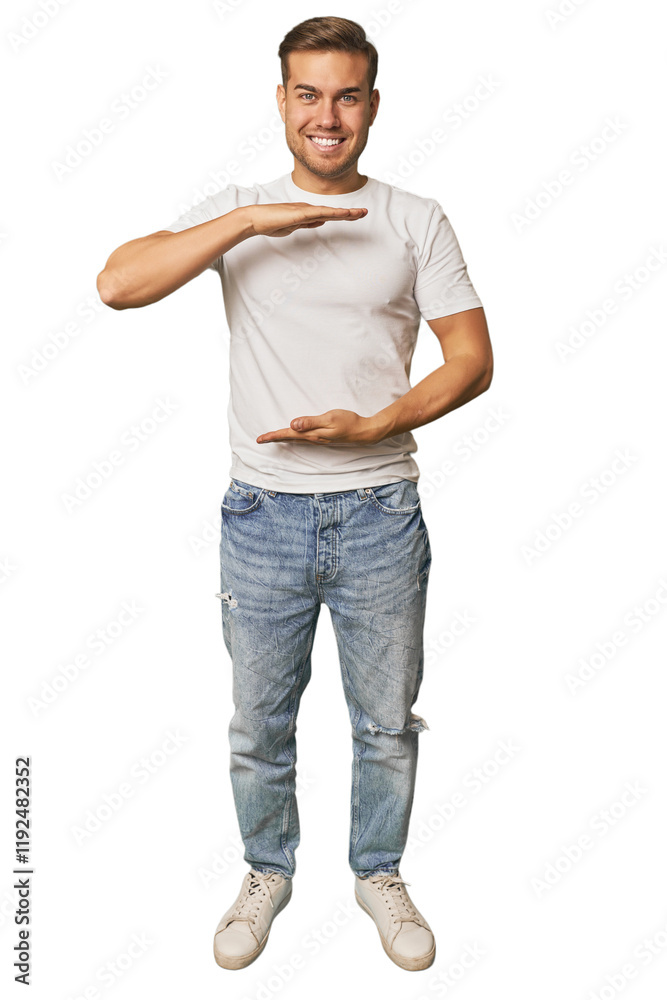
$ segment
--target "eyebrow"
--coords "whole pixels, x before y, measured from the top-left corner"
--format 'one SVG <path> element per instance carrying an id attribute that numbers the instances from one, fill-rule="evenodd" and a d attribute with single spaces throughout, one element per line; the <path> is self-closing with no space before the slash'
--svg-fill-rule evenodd
<path id="1" fill-rule="evenodd" d="M 303 83 L 304 84 L 298 84 L 294 86 L 294 90 L 301 89 L 313 92 L 317 94 L 322 93 L 319 89 L 311 85 Z M 348 87 L 336 91 L 336 95 L 352 93 L 360 93 L 362 92 L 360 87 Z"/>

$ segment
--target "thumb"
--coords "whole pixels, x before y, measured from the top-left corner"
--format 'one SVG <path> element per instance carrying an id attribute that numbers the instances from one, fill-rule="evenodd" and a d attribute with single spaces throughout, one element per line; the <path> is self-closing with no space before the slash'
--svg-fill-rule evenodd
<path id="1" fill-rule="evenodd" d="M 312 418 L 309 416 L 303 416 L 292 420 L 290 426 L 294 430 L 306 430 L 311 429 L 312 425 Z"/>

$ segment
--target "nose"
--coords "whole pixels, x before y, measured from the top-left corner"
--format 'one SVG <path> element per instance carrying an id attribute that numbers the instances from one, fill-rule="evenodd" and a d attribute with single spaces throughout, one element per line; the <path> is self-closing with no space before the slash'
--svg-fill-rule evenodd
<path id="1" fill-rule="evenodd" d="M 318 110 L 318 120 L 317 127 L 324 129 L 332 129 L 338 127 L 340 123 L 335 106 L 333 101 L 328 102 L 323 99 Z"/>

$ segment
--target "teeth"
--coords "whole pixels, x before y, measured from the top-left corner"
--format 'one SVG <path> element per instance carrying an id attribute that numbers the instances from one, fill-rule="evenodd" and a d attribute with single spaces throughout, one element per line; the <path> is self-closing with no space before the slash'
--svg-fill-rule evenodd
<path id="1" fill-rule="evenodd" d="M 320 145 L 335 145 L 339 144 L 343 139 L 323 139 L 311 136 L 310 138 L 315 142 Z"/>

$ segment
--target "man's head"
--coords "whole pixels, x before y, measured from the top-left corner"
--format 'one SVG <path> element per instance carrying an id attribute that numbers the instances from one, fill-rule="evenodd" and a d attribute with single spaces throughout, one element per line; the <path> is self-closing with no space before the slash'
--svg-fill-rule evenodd
<path id="1" fill-rule="evenodd" d="M 278 86 L 277 99 L 281 115 L 286 127 L 286 140 L 291 153 L 308 170 L 321 178 L 337 178 L 353 168 L 366 145 L 369 128 L 375 119 L 379 103 L 379 92 L 373 89 L 377 72 L 378 54 L 373 44 L 366 39 L 364 29 L 356 22 L 337 17 L 315 17 L 298 24 L 285 36 L 278 50 L 283 83 Z M 318 145 L 313 137 L 340 138 L 341 142 L 335 145 Z"/>

